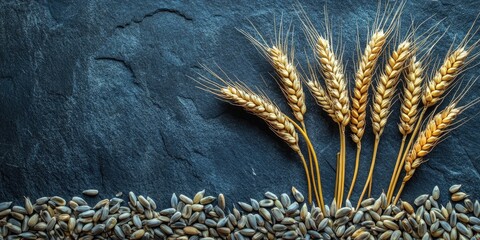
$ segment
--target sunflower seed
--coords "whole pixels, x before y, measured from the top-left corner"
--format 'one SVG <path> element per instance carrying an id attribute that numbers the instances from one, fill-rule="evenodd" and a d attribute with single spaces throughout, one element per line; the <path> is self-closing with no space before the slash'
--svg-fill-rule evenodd
<path id="1" fill-rule="evenodd" d="M 428 194 L 424 194 L 419 196 L 414 200 L 414 204 L 418 206 L 419 206 L 423 205 L 428 198 L 429 196 Z"/>
<path id="2" fill-rule="evenodd" d="M 253 211 L 253 207 L 250 205 L 244 202 L 238 202 L 239 206 L 245 211 L 247 212 L 251 212 Z"/>
<path id="3" fill-rule="evenodd" d="M 303 194 L 294 187 L 292 187 L 292 193 L 294 197 L 297 202 L 302 203 L 305 201 Z"/>
<path id="4" fill-rule="evenodd" d="M 212 203 L 215 199 L 216 201 L 216 198 L 212 196 L 206 196 L 208 197 L 203 197 L 200 201 L 200 203 L 204 205 Z"/>
<path id="5" fill-rule="evenodd" d="M 270 192 L 267 192 L 263 195 L 267 198 L 273 200 L 278 200 L 278 197 L 274 194 Z"/>
<path id="6" fill-rule="evenodd" d="M 449 192 L 453 194 L 459 191 L 462 185 L 460 184 L 454 184 L 456 185 L 452 185 L 449 189 Z"/>
<path id="7" fill-rule="evenodd" d="M 94 189 L 89 189 L 85 190 L 81 193 L 87 196 L 93 197 L 97 195 L 98 195 L 98 190 Z"/>

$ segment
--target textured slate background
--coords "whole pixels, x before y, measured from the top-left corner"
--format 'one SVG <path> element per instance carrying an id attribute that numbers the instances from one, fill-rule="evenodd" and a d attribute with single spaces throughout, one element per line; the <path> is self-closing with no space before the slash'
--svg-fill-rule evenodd
<path id="1" fill-rule="evenodd" d="M 305 190 L 305 180 L 299 159 L 260 121 L 237 108 L 221 102 L 195 87 L 195 83 L 187 77 L 200 73 L 199 62 L 212 66 L 216 62 L 229 73 L 237 76 L 249 85 L 261 87 L 287 111 L 285 102 L 271 76 L 272 68 L 235 28 L 252 30 L 247 20 L 251 20 L 266 37 L 273 37 L 273 18 L 282 14 L 286 22 L 292 21 L 296 27 L 295 41 L 300 64 L 305 65 L 303 52 L 308 50 L 293 8 L 293 1 L 207 1 L 77 1 L 4 1 L 0 5 L 0 201 L 19 199 L 25 195 L 33 197 L 56 195 L 71 197 L 88 188 L 99 188 L 102 197 L 109 197 L 120 191 L 125 192 L 132 190 L 166 203 L 172 192 L 191 194 L 205 188 L 209 194 L 225 193 L 230 201 L 261 197 L 265 191 L 286 192 L 293 185 Z M 478 111 L 480 106 L 475 106 L 463 116 L 473 119 L 454 131 L 429 156 L 430 161 L 421 167 L 405 190 L 404 198 L 411 199 L 439 185 L 444 192 L 453 183 L 465 184 L 465 190 L 476 198 L 480 197 L 480 147 Z M 436 56 L 441 59 L 456 36 L 464 36 L 479 10 L 475 0 L 465 1 L 414 1 L 406 3 L 403 25 L 408 25 L 413 18 L 419 22 L 432 17 L 421 29 L 425 29 L 445 18 L 438 28 L 440 32 L 450 29 L 436 48 Z M 355 1 L 327 2 L 336 36 L 343 35 L 346 65 L 351 78 L 357 25 L 363 40 L 366 27 L 375 14 L 376 4 L 369 1 Z M 308 96 L 307 124 L 319 155 L 326 198 L 331 200 L 334 180 L 334 159 L 338 146 L 337 128 Z M 379 194 L 388 183 L 400 138 L 396 125 L 398 113 L 394 111 L 381 143 L 375 176 L 374 193 Z M 359 182 L 362 186 L 368 168 L 372 141 L 369 124 Z M 303 4 L 311 19 L 323 21 L 323 2 Z M 479 97 L 480 83 L 476 83 L 464 102 Z M 474 66 L 462 78 L 467 79 L 480 75 L 480 68 Z M 353 167 L 354 146 L 350 143 L 348 173 Z"/>

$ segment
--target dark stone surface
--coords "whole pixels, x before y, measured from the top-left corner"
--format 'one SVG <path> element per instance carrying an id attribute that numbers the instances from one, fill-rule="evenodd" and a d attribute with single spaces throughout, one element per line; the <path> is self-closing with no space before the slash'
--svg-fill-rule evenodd
<path id="1" fill-rule="evenodd" d="M 261 87 L 287 111 L 286 105 L 277 86 L 273 83 L 271 67 L 235 28 L 252 30 L 247 20 L 251 20 L 266 37 L 273 37 L 273 18 L 282 14 L 286 22 L 293 20 L 296 30 L 297 55 L 302 59 L 307 48 L 297 17 L 293 12 L 293 1 L 168 1 L 55 1 L 4 1 L 0 6 L 0 201 L 19 199 L 24 195 L 34 197 L 56 195 L 71 197 L 88 188 L 100 189 L 100 197 L 109 197 L 120 191 L 125 192 L 132 190 L 166 203 L 172 192 L 191 194 L 205 188 L 209 194 L 225 193 L 229 201 L 261 197 L 265 191 L 287 192 L 293 184 L 305 192 L 305 180 L 299 159 L 260 121 L 237 108 L 224 103 L 196 88 L 196 84 L 188 77 L 200 72 L 199 62 L 212 66 L 216 62 L 230 74 L 235 75 L 251 86 Z M 450 184 L 459 183 L 466 185 L 464 190 L 476 198 L 480 197 L 480 148 L 478 106 L 474 106 L 463 116 L 471 120 L 453 131 L 428 157 L 430 161 L 423 165 L 406 188 L 404 198 L 411 199 L 439 185 L 445 194 Z M 412 18 L 419 22 L 431 17 L 419 30 L 424 30 L 443 19 L 437 28 L 441 33 L 450 25 L 448 32 L 435 49 L 435 56 L 442 58 L 454 38 L 464 36 L 479 10 L 475 0 L 465 1 L 444 0 L 407 2 L 402 25 L 408 26 Z M 376 5 L 367 0 L 355 1 L 327 2 L 337 38 L 343 35 L 348 74 L 352 77 L 356 30 L 358 25 L 363 40 L 367 23 L 375 14 Z M 319 156 L 326 198 L 331 200 L 334 180 L 334 158 L 339 146 L 336 127 L 308 96 L 307 124 Z M 398 101 L 382 140 L 374 180 L 374 195 L 379 194 L 387 185 L 400 140 L 396 124 L 398 117 Z M 372 142 L 371 130 L 368 126 L 358 184 L 363 185 L 368 167 Z M 312 19 L 322 20 L 324 2 L 302 4 Z M 480 84 L 476 83 L 463 102 L 479 97 Z M 475 66 L 462 77 L 467 80 L 480 75 L 480 69 Z M 348 173 L 352 172 L 354 147 L 350 142 Z"/>

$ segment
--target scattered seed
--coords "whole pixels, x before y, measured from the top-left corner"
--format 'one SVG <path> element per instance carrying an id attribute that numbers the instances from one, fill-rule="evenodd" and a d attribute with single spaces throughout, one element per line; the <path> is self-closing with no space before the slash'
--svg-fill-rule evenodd
<path id="1" fill-rule="evenodd" d="M 99 191 L 98 193 L 98 190 L 94 189 L 89 189 L 85 190 L 81 193 L 87 196 L 93 197 L 97 195 L 98 195 Z"/>
<path id="2" fill-rule="evenodd" d="M 459 191 L 462 185 L 458 184 L 454 184 L 456 185 L 452 185 L 449 189 L 449 192 L 453 194 Z"/>

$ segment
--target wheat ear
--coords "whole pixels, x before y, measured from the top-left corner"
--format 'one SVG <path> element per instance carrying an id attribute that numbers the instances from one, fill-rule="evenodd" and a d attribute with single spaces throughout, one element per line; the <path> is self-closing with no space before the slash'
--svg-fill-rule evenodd
<path id="1" fill-rule="evenodd" d="M 405 82 L 401 107 L 399 130 L 402 135 L 406 135 L 410 134 L 413 130 L 414 125 L 418 117 L 418 112 L 422 91 L 423 75 L 424 69 L 421 61 L 417 60 L 416 56 L 412 56 L 408 64 L 406 71 L 405 78 Z"/>
<path id="2" fill-rule="evenodd" d="M 300 150 L 298 143 L 298 135 L 293 124 L 287 119 L 286 115 L 279 110 L 277 106 L 263 96 L 252 93 L 254 92 L 238 86 L 230 85 L 232 86 L 227 86 L 220 89 L 220 97 L 234 104 L 242 107 L 247 111 L 263 119 L 277 135 L 287 143 L 295 152 L 299 152 Z"/>
<path id="3" fill-rule="evenodd" d="M 250 34 L 243 30 L 239 30 L 255 47 L 269 62 L 275 70 L 280 79 L 279 83 L 291 109 L 296 119 L 304 125 L 304 114 L 306 113 L 305 96 L 299 75 L 300 75 L 296 68 L 294 61 L 294 51 L 292 46 L 289 51 L 287 38 L 283 36 L 283 28 L 281 23 L 279 30 L 275 32 L 275 43 L 271 44 L 268 44 L 257 30 L 259 40 Z"/>
<path id="4" fill-rule="evenodd" d="M 361 57 L 355 77 L 355 86 L 353 91 L 350 126 L 352 133 L 351 137 L 357 146 L 357 150 L 355 164 L 354 173 L 347 197 L 348 200 L 353 192 L 358 172 L 361 148 L 361 140 L 365 132 L 366 118 L 366 112 L 368 100 L 368 93 L 369 89 L 375 69 L 376 62 L 381 54 L 384 45 L 386 41 L 386 35 L 382 30 L 374 32 L 364 51 L 363 55 Z"/>
<path id="5" fill-rule="evenodd" d="M 401 72 L 404 67 L 405 62 L 410 53 L 410 47 L 411 43 L 407 40 L 399 44 L 397 48 L 390 56 L 385 67 L 385 71 L 381 75 L 377 84 L 374 96 L 374 101 L 372 107 L 372 125 L 375 138 L 374 146 L 371 164 L 368 176 L 363 190 L 358 202 L 360 203 L 367 189 L 371 187 L 374 169 L 379 142 L 388 118 L 390 109 L 396 89 L 396 87 Z"/>
<path id="6" fill-rule="evenodd" d="M 298 76 L 298 72 L 293 61 L 293 55 L 290 59 L 286 53 L 276 46 L 267 49 L 272 64 L 276 71 L 279 76 L 282 88 L 288 101 L 288 103 L 292 110 L 296 119 L 303 124 L 304 121 L 304 115 L 306 111 L 305 98 L 304 93 L 300 79 Z"/>
<path id="7" fill-rule="evenodd" d="M 400 117 L 399 130 L 402 135 L 402 139 L 399 152 L 397 158 L 396 163 L 388 189 L 387 196 L 387 201 L 390 202 L 394 189 L 402 168 L 403 162 L 401 159 L 407 136 L 409 134 L 414 130 L 414 126 L 419 116 L 418 111 L 422 93 L 423 74 L 424 70 L 421 60 L 417 60 L 416 56 L 412 56 L 408 62 L 408 66 L 406 70 L 403 94 L 403 97 L 400 110 Z"/>
<path id="8" fill-rule="evenodd" d="M 435 74 L 433 78 L 429 81 L 422 96 L 422 100 L 424 107 L 429 107 L 434 105 L 441 100 L 444 93 L 451 84 L 456 77 L 461 71 L 464 64 L 469 53 L 470 52 L 463 47 L 461 47 L 453 52 L 446 58 L 441 66 Z"/>
<path id="9" fill-rule="evenodd" d="M 402 192 L 405 185 L 414 175 L 416 169 L 424 162 L 424 158 L 439 142 L 444 133 L 448 131 L 449 128 L 457 117 L 466 107 L 457 107 L 457 102 L 455 101 L 443 110 L 435 115 L 427 124 L 424 130 L 419 134 L 415 143 L 412 149 L 408 154 L 405 161 L 404 167 L 406 174 L 394 201 L 394 205 L 397 202 Z"/>

